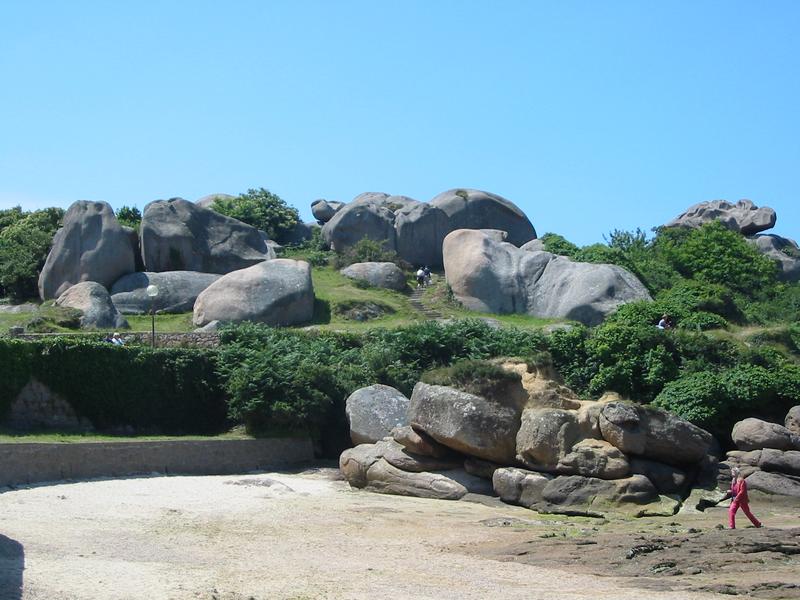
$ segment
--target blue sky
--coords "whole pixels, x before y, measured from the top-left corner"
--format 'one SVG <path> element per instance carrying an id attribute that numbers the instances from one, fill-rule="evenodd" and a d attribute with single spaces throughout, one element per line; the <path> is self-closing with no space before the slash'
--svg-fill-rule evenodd
<path id="1" fill-rule="evenodd" d="M 240 193 L 251 187 L 268 187 L 311 219 L 309 203 L 317 198 L 347 201 L 363 191 L 383 191 L 426 200 L 451 187 L 470 187 L 496 192 L 521 206 L 541 234 L 552 230 L 581 245 L 599 241 L 613 229 L 651 229 L 701 200 L 749 198 L 778 212 L 777 234 L 800 239 L 800 1 L 496 1 L 214 1 L 60 2 L 1 0 L 0 13 L 0 208 L 66 206 L 76 199 L 106 200 L 116 208 L 176 196 L 194 200 L 211 192 Z"/>

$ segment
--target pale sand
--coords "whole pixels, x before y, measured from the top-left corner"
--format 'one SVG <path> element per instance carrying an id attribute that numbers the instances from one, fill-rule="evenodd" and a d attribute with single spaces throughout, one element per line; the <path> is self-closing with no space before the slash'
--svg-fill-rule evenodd
<path id="1" fill-rule="evenodd" d="M 270 600 L 275 599 L 536 599 L 591 600 L 724 598 L 715 594 L 663 593 L 632 588 L 636 580 L 591 576 L 559 570 L 492 560 L 453 549 L 503 541 L 504 528 L 486 526 L 493 519 L 533 519 L 536 514 L 522 508 L 397 497 L 354 491 L 329 468 L 297 474 L 280 473 L 210 477 L 160 477 L 68 483 L 8 491 L 0 494 L 0 534 L 22 546 L 24 557 L 21 595 L 17 586 L 22 556 L 0 562 L 0 596 L 1 600 L 136 599 Z"/>

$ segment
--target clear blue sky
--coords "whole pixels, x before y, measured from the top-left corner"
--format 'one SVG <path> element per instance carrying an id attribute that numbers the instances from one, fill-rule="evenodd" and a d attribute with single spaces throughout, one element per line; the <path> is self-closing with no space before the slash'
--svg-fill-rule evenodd
<path id="1" fill-rule="evenodd" d="M 106 200 L 116 208 L 176 196 L 193 200 L 215 191 L 236 194 L 252 187 L 268 187 L 311 219 L 309 203 L 317 198 L 347 201 L 363 191 L 383 191 L 426 200 L 451 187 L 473 187 L 501 194 L 523 208 L 539 232 L 555 231 L 580 244 L 596 242 L 613 229 L 651 229 L 701 200 L 746 198 L 777 209 L 779 234 L 800 239 L 800 1 L 522 1 L 410 0 L 396 1 L 300 0 L 116 2 L 1 0 L 0 13 L 0 208 L 66 206 L 76 199 Z"/>

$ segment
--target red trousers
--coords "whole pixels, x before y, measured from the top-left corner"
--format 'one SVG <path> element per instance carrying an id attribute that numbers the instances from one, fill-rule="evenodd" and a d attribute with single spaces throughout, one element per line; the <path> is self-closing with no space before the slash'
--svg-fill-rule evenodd
<path id="1" fill-rule="evenodd" d="M 729 508 L 729 525 L 731 529 L 735 529 L 735 515 L 740 507 L 742 511 L 756 528 L 761 526 L 761 524 L 757 518 L 751 513 L 748 502 L 740 502 L 734 499 Z"/>

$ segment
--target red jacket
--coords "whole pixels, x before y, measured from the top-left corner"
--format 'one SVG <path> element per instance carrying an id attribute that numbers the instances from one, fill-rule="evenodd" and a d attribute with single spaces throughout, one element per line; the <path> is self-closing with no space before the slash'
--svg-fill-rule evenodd
<path id="1" fill-rule="evenodd" d="M 743 479 L 737 483 L 736 479 L 732 481 L 730 490 L 734 501 L 740 504 L 747 504 L 749 501 L 747 490 L 747 486 L 746 482 L 744 479 Z"/>

